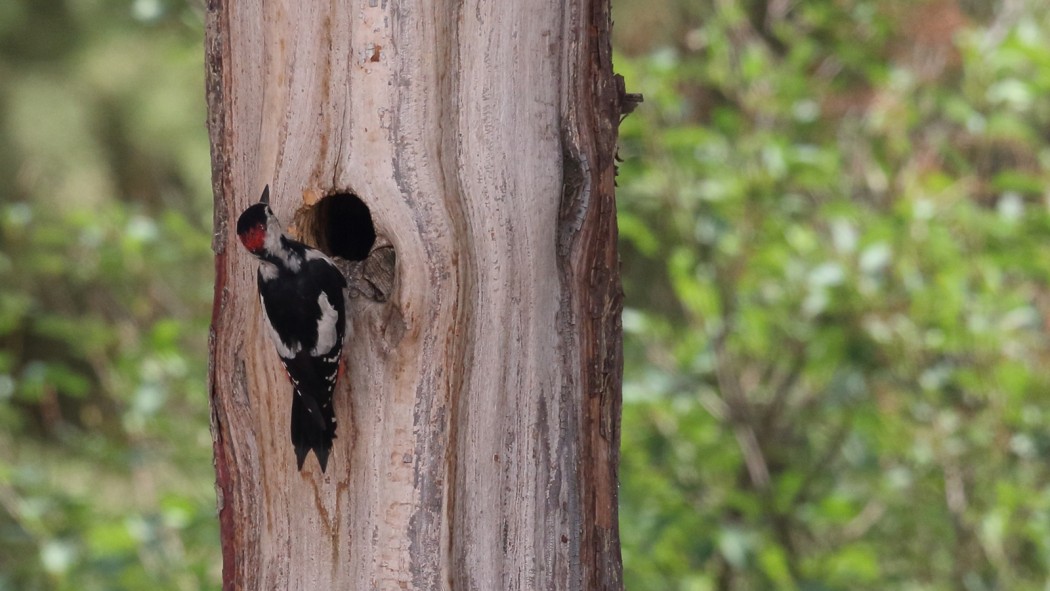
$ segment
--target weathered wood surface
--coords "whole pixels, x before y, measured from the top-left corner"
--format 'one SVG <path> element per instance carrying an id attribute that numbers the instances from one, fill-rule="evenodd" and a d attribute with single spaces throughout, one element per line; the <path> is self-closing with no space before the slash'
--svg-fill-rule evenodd
<path id="1" fill-rule="evenodd" d="M 607 2 L 599 0 L 499 0 L 398 2 L 393 0 L 212 0 L 208 2 L 207 61 L 215 204 L 216 293 L 211 348 L 211 391 L 219 513 L 223 537 L 224 589 L 380 589 L 455 590 L 620 589 L 616 502 L 621 367 L 620 294 L 613 192 L 615 136 L 620 106 L 609 59 Z M 331 191 L 354 191 L 370 206 L 379 235 L 397 251 L 395 282 L 389 300 L 350 299 L 345 374 L 335 395 L 340 429 L 325 476 L 311 456 L 299 474 L 288 438 L 290 389 L 263 326 L 254 280 L 256 262 L 239 247 L 231 224 L 269 182 L 273 207 L 283 221 Z"/>

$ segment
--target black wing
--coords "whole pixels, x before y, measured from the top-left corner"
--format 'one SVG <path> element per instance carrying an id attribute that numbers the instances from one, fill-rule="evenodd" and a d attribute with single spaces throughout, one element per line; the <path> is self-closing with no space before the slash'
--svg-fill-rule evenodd
<path id="1" fill-rule="evenodd" d="M 288 341 L 277 344 L 278 351 L 293 386 L 291 422 L 291 438 L 295 451 L 298 469 L 302 469 L 307 453 L 313 450 L 324 473 L 333 440 L 336 436 L 336 421 L 333 405 L 333 394 L 338 376 L 345 325 L 344 288 L 347 282 L 339 271 L 328 259 L 313 257 L 306 260 L 298 273 L 268 281 L 259 276 L 259 286 L 268 319 L 273 327 L 273 337 L 278 340 L 287 335 Z"/>

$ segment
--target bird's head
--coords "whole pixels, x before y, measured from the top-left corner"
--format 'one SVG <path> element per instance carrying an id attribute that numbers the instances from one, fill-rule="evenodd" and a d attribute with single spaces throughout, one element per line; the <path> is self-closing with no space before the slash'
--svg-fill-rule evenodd
<path id="1" fill-rule="evenodd" d="M 257 256 L 261 256 L 266 249 L 268 238 L 272 241 L 281 235 L 280 226 L 274 214 L 269 206 L 269 188 L 267 184 L 262 194 L 260 201 L 246 209 L 240 216 L 237 223 L 237 234 L 244 247 L 251 253 Z"/>

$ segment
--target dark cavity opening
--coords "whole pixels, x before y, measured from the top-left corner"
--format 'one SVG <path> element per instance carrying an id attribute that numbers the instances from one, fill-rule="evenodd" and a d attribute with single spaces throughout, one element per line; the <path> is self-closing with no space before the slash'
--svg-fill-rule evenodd
<path id="1" fill-rule="evenodd" d="M 376 234 L 370 210 L 358 196 L 350 193 L 337 193 L 324 197 L 313 207 L 314 233 L 325 253 L 353 261 L 361 261 L 367 258 L 376 240 Z"/>

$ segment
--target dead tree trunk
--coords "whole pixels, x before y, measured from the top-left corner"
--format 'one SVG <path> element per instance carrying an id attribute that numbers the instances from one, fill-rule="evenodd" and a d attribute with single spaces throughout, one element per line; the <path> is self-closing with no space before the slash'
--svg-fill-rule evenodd
<path id="1" fill-rule="evenodd" d="M 621 300 L 613 187 L 616 129 L 622 103 L 610 65 L 608 0 L 268 0 L 208 1 L 207 84 L 215 201 L 216 294 L 212 329 L 210 390 L 225 589 L 613 590 L 622 588 L 617 519 L 617 477 L 621 376 Z M 291 392 L 262 321 L 254 277 L 256 263 L 237 243 L 231 224 L 269 182 L 274 210 L 304 240 L 338 255 L 336 247 L 362 220 L 325 204 L 329 195 L 351 192 L 367 203 L 379 238 L 369 265 L 381 271 L 395 258 L 390 282 L 355 267 L 358 285 L 377 284 L 348 302 L 347 369 L 334 397 L 340 429 L 325 476 L 312 460 L 298 473 L 287 434 Z"/>

